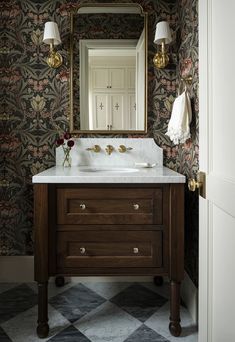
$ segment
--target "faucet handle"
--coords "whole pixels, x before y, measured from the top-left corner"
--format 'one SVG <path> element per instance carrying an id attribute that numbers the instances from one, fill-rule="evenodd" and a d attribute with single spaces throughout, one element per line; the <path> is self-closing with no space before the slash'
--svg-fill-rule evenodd
<path id="1" fill-rule="evenodd" d="M 101 151 L 101 147 L 98 145 L 94 145 L 93 147 L 85 149 L 88 151 L 92 151 L 96 153 L 99 153 Z"/>
<path id="2" fill-rule="evenodd" d="M 124 145 L 120 145 L 118 149 L 118 150 L 120 153 L 124 153 L 133 149 L 132 147 L 127 147 Z"/>
<path id="3" fill-rule="evenodd" d="M 111 145 L 107 145 L 105 149 L 106 153 L 109 155 L 113 154 L 111 153 L 116 149 Z"/>

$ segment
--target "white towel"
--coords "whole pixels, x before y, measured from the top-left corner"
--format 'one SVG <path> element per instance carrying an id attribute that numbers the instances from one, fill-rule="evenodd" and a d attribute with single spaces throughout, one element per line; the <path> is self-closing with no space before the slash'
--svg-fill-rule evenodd
<path id="1" fill-rule="evenodd" d="M 183 143 L 188 139 L 191 137 L 190 132 L 190 126 L 189 128 L 192 118 L 192 112 L 190 98 L 188 92 L 185 90 L 183 93 L 176 98 L 174 103 L 173 106 L 171 118 L 168 125 L 168 129 L 166 133 L 174 143 L 175 144 Z"/>

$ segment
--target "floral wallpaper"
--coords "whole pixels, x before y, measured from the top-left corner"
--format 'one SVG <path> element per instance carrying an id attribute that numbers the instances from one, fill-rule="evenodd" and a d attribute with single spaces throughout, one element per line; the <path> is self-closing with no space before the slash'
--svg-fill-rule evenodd
<path id="1" fill-rule="evenodd" d="M 32 175 L 51 167 L 55 164 L 55 140 L 57 131 L 65 131 L 68 127 L 68 43 L 69 21 L 68 10 L 79 1 L 53 0 L 9 0 L 0 2 L 0 112 L 0 255 L 33 255 L 33 198 Z M 148 137 L 154 137 L 156 143 L 164 149 L 164 164 L 172 169 L 179 171 L 187 176 L 194 175 L 198 168 L 198 108 L 197 85 L 198 80 L 197 41 L 197 0 L 131 0 L 141 4 L 148 13 L 149 17 L 148 66 Z M 174 146 L 165 134 L 177 88 L 177 82 L 180 74 L 192 73 L 194 77 L 194 81 L 190 91 L 192 96 L 194 113 L 192 128 L 192 139 L 181 146 Z M 175 39 L 170 47 L 171 63 L 166 69 L 158 70 L 153 67 L 152 59 L 156 51 L 156 46 L 153 41 L 156 22 L 166 20 L 170 23 Z M 60 31 L 63 44 L 58 47 L 64 58 L 63 66 L 56 70 L 50 69 L 45 62 L 48 51 L 48 46 L 42 43 L 44 23 L 50 20 L 57 21 Z M 197 280 L 196 263 L 197 257 L 197 217 L 196 201 L 194 196 L 186 193 L 186 199 L 188 203 L 195 202 L 193 215 L 186 218 L 186 264 L 187 270 L 196 284 Z M 78 2 L 112 2 L 106 1 L 83 1 Z M 132 2 L 123 0 L 119 2 Z"/>

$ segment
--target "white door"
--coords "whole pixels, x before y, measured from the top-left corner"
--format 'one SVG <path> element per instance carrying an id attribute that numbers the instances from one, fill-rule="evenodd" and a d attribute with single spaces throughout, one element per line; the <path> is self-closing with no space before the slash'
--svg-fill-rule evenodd
<path id="1" fill-rule="evenodd" d="M 235 111 L 234 100 L 235 96 L 234 83 L 235 76 L 234 65 L 235 47 L 234 43 L 235 25 L 234 15 L 235 11 L 235 0 L 199 0 L 199 49 L 200 71 L 199 77 L 200 85 L 199 97 L 200 101 L 200 169 L 206 173 L 206 199 L 200 198 L 199 214 L 200 218 L 199 239 L 199 342 L 231 342 L 235 341 L 235 253 L 235 156 L 234 147 Z"/>
<path id="2" fill-rule="evenodd" d="M 124 116 L 124 95 L 122 94 L 111 94 L 110 96 L 109 94 L 110 102 L 110 129 L 113 130 L 121 130 L 125 129 Z"/>
<path id="3" fill-rule="evenodd" d="M 93 111 L 92 109 L 93 117 L 93 129 L 96 130 L 105 130 L 109 129 L 109 96 L 105 94 L 98 94 L 94 93 L 93 100 Z"/>

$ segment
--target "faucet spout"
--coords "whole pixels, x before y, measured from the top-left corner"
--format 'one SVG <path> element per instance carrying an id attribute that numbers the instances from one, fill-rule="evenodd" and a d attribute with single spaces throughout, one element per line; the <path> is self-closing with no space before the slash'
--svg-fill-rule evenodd
<path id="1" fill-rule="evenodd" d="M 115 150 L 113 146 L 111 145 L 107 145 L 105 149 L 106 153 L 109 155 L 111 155 L 114 150 Z"/>

